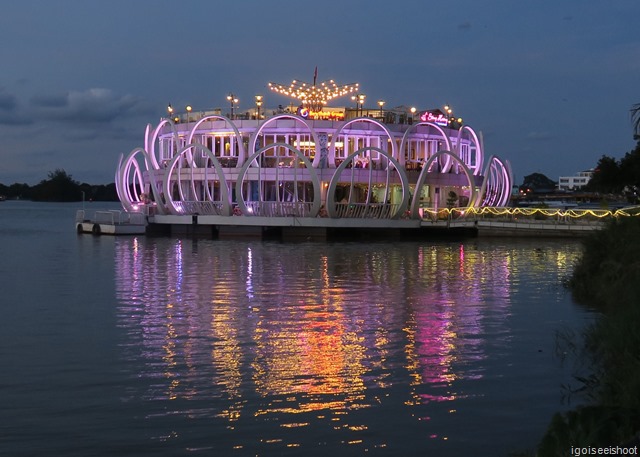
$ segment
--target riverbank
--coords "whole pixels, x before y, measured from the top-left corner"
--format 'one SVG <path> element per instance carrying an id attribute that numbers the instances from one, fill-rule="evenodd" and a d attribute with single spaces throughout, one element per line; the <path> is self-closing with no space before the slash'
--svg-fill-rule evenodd
<path id="1" fill-rule="evenodd" d="M 581 342 L 573 355 L 588 368 L 582 373 L 575 374 L 580 385 L 573 393 L 579 395 L 586 404 L 564 414 L 556 414 L 552 419 L 548 429 L 539 446 L 537 456 L 542 457 L 568 455 L 573 448 L 619 446 L 637 446 L 640 427 L 640 305 L 640 221 L 635 218 L 624 218 L 611 222 L 602 230 L 595 232 L 584 240 L 584 252 L 569 281 L 568 285 L 577 301 L 601 313 L 594 323 L 586 329 Z"/>

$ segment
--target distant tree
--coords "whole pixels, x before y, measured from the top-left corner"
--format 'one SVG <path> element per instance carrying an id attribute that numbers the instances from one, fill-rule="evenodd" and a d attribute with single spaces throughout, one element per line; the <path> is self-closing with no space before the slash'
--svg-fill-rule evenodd
<path id="1" fill-rule="evenodd" d="M 61 168 L 48 173 L 48 180 L 43 180 L 32 189 L 32 199 L 38 201 L 49 201 L 68 202 L 81 200 L 81 192 L 79 183 L 73 180 L 71 175 Z"/>
<path id="2" fill-rule="evenodd" d="M 555 190 L 556 182 L 550 179 L 543 174 L 539 173 L 535 173 L 525 176 L 522 184 L 519 190 L 520 190 L 526 193 L 528 192 L 541 193 L 551 192 Z"/>
<path id="3" fill-rule="evenodd" d="M 10 185 L 8 189 L 7 198 L 16 199 L 31 199 L 32 188 L 28 184 L 24 183 L 15 183 Z"/>
<path id="4" fill-rule="evenodd" d="M 83 195 L 84 199 L 88 201 L 118 201 L 117 191 L 114 183 L 106 185 L 91 185 L 83 182 L 80 186 L 80 190 Z"/>
<path id="5" fill-rule="evenodd" d="M 594 170 L 594 173 L 591 179 L 585 188 L 585 190 L 595 192 L 619 194 L 625 186 L 625 185 L 622 179 L 620 165 L 614 158 L 604 155 L 599 160 Z"/>
<path id="6" fill-rule="evenodd" d="M 620 164 L 621 179 L 623 182 L 627 195 L 632 202 L 636 202 L 640 193 L 640 141 L 634 150 L 628 153 L 621 159 Z"/>

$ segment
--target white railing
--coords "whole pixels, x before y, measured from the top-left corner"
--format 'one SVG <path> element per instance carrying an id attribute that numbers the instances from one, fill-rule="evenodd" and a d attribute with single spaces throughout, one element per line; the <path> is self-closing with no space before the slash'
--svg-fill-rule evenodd
<path id="1" fill-rule="evenodd" d="M 336 203 L 336 212 L 338 218 L 370 218 L 389 219 L 393 217 L 399 208 L 399 204 L 361 203 Z"/>
<path id="2" fill-rule="evenodd" d="M 247 207 L 248 215 L 270 217 L 310 217 L 313 204 L 312 202 L 277 202 L 245 202 L 245 206 Z"/>
<path id="3" fill-rule="evenodd" d="M 93 223 L 116 225 L 128 224 L 133 225 L 142 225 L 146 224 L 146 219 L 144 214 L 140 212 L 128 212 L 117 210 L 110 210 L 106 211 L 96 211 L 92 220 Z"/>
<path id="4" fill-rule="evenodd" d="M 223 204 L 222 202 L 200 201 L 174 201 L 173 204 L 179 214 L 186 215 L 192 215 L 196 214 L 203 215 L 222 215 Z"/>

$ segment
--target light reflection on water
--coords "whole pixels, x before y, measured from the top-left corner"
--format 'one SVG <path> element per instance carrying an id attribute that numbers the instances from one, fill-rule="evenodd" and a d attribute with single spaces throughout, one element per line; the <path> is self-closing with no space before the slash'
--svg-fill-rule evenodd
<path id="1" fill-rule="evenodd" d="M 426 450 L 449 456 L 485 446 L 493 456 L 497 451 L 523 449 L 533 443 L 553 412 L 560 407 L 541 386 L 549 375 L 557 381 L 558 364 L 538 358 L 539 335 L 551 341 L 557 305 L 567 314 L 567 300 L 560 284 L 578 254 L 578 245 L 551 242 L 542 250 L 533 243 L 501 244 L 482 240 L 462 243 L 285 244 L 142 238 L 115 239 L 117 321 L 124 334 L 121 345 L 131 378 L 139 380 L 126 401 L 141 401 L 152 439 L 191 452 L 215 450 L 236 455 L 303 455 L 350 454 L 423 455 Z M 537 408 L 540 394 L 547 403 L 541 416 L 532 419 L 531 410 Z M 530 348 L 531 362 L 520 366 L 522 342 Z M 534 433 L 521 427 L 524 420 L 534 422 Z M 522 340 L 523 329 L 533 329 L 533 334 Z"/>

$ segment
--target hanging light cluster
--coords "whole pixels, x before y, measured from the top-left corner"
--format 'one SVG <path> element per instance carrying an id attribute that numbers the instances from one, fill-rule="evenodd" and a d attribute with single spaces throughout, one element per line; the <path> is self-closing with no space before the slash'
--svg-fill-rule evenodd
<path id="1" fill-rule="evenodd" d="M 358 93 L 359 87 L 358 83 L 343 85 L 338 85 L 332 80 L 322 82 L 317 85 L 295 80 L 293 80 L 291 84 L 287 86 L 269 81 L 268 86 L 272 91 L 296 99 L 309 110 L 319 112 L 332 99 L 341 97 L 354 92 Z"/>

